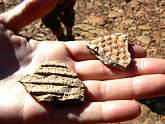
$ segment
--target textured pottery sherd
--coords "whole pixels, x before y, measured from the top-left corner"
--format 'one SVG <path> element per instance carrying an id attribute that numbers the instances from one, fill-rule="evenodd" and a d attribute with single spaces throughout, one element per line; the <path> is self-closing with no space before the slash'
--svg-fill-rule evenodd
<path id="1" fill-rule="evenodd" d="M 68 101 L 73 102 L 71 101 L 83 102 L 85 98 L 84 94 L 85 90 L 85 88 L 81 80 L 78 78 L 76 73 L 68 68 L 66 65 L 57 63 L 55 62 L 48 62 L 44 64 L 43 64 L 38 68 L 34 74 L 25 75 L 20 81 L 25 87 L 28 93 L 29 92 L 37 101 L 44 102 L 64 102 Z"/>
<path id="2" fill-rule="evenodd" d="M 109 65 L 109 64 L 116 68 L 123 69 L 121 70 L 126 70 L 130 64 L 131 60 L 131 55 L 128 48 L 128 36 L 126 34 L 120 33 L 115 33 L 110 35 L 98 38 L 94 40 L 90 41 L 87 43 L 87 47 L 90 51 L 92 53 L 100 60 L 104 63 L 104 64 Z"/>

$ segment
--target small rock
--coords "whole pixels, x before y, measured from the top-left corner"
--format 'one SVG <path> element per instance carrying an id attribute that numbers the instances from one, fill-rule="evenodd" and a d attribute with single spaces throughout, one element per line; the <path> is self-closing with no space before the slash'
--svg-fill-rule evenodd
<path id="1" fill-rule="evenodd" d="M 102 36 L 109 33 L 106 29 L 99 28 L 88 24 L 78 24 L 74 26 L 74 30 L 77 30 L 75 31 L 80 33 L 78 34 L 85 35 L 83 36 L 88 37 L 88 41 L 90 38 L 90 40 L 94 38 L 91 37 Z"/>
<path id="2" fill-rule="evenodd" d="M 110 18 L 114 18 L 123 16 L 124 12 L 122 9 L 118 9 L 110 11 L 109 15 L 107 16 Z"/>
<path id="3" fill-rule="evenodd" d="M 148 25 L 141 25 L 140 24 L 139 29 L 145 31 L 151 30 L 151 27 Z"/>
<path id="4" fill-rule="evenodd" d="M 129 4 L 130 7 L 133 8 L 139 7 L 139 1 L 135 0 L 131 0 Z"/>
<path id="5" fill-rule="evenodd" d="M 150 37 L 142 35 L 143 36 L 136 37 L 136 39 L 140 41 L 142 43 L 146 45 L 148 45 L 151 41 Z"/>
<path id="6" fill-rule="evenodd" d="M 97 16 L 91 15 L 89 16 L 87 16 L 86 19 L 85 23 L 89 23 L 95 26 L 98 25 L 102 26 L 106 24 L 106 20 L 105 17 L 101 16 Z"/>
<path id="7" fill-rule="evenodd" d="M 140 9 L 136 14 L 136 17 L 140 18 L 144 18 L 145 16 L 145 10 L 144 9 Z"/>
<path id="8" fill-rule="evenodd" d="M 128 7 L 126 12 L 126 16 L 129 18 L 134 18 L 134 13 L 131 7 Z"/>

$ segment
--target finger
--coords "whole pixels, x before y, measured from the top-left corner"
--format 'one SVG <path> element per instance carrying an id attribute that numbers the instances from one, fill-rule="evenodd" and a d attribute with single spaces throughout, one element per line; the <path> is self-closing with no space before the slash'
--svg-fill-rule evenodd
<path id="1" fill-rule="evenodd" d="M 35 20 L 45 15 L 51 11 L 56 5 L 57 4 L 57 0 L 24 0 L 23 2 L 14 8 L 0 15 L 0 21 L 6 25 L 6 27 L 16 32 L 21 28 L 25 26 Z"/>
<path id="2" fill-rule="evenodd" d="M 91 60 L 76 62 L 75 65 L 75 70 L 79 77 L 83 80 L 102 80 L 115 79 L 127 77 L 139 75 L 154 74 L 164 74 L 165 72 L 165 60 L 163 59 L 145 58 L 138 58 L 140 59 L 135 59 L 130 66 L 128 70 L 124 71 L 118 69 L 110 68 L 104 65 L 104 64 L 97 60 Z"/>
<path id="3" fill-rule="evenodd" d="M 163 74 L 155 74 L 153 75 L 149 75 L 141 76 L 130 78 L 120 79 L 116 80 L 100 81 L 84 81 L 85 84 L 87 88 L 87 94 L 89 98 L 89 99 L 93 99 L 95 101 L 115 100 L 126 99 L 139 99 L 156 96 L 160 96 L 165 94 L 165 75 Z"/>
<path id="4" fill-rule="evenodd" d="M 44 113 L 48 116 L 44 116 L 40 114 L 40 118 L 38 117 L 33 117 L 35 120 L 36 118 L 39 119 L 41 123 L 42 122 L 48 121 L 50 124 L 58 121 L 59 124 L 63 122 L 64 123 L 70 123 L 72 124 L 78 122 L 95 123 L 102 122 L 100 123 L 107 122 L 116 122 L 123 121 L 127 120 L 132 119 L 138 116 L 140 112 L 140 107 L 138 103 L 134 101 L 108 101 L 106 102 L 96 102 L 88 103 L 84 105 L 79 106 L 81 105 L 68 106 L 64 106 L 56 108 L 57 107 L 46 109 L 48 110 Z M 39 113 L 35 113 L 38 114 L 39 116 Z M 37 111 L 40 112 L 42 111 Z"/>
<path id="5" fill-rule="evenodd" d="M 92 54 L 90 52 L 87 48 L 86 46 L 87 42 L 88 41 L 69 41 L 71 42 L 67 42 L 65 43 L 67 48 L 68 48 L 68 50 L 72 58 L 76 61 L 80 61 L 92 59 L 96 59 L 96 57 Z"/>
<path id="6" fill-rule="evenodd" d="M 86 45 L 88 41 L 74 41 L 70 42 L 67 42 L 65 43 L 72 57 L 75 61 L 79 61 L 91 59 L 96 59 L 96 58 L 93 54 L 92 55 L 89 51 L 86 46 Z M 145 57 L 146 55 L 146 54 L 145 50 L 141 47 L 137 45 L 132 45 L 131 43 L 130 47 L 130 51 L 132 54 L 132 56 L 136 58 L 136 57 L 140 58 L 138 57 Z"/>
<path id="7" fill-rule="evenodd" d="M 133 44 L 129 44 L 129 50 L 132 54 L 132 58 L 142 58 L 147 56 L 146 50 L 142 47 L 138 45 Z"/>

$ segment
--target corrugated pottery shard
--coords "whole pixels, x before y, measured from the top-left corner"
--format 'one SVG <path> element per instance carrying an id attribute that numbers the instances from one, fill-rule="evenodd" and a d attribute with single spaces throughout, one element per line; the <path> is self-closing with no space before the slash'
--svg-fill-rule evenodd
<path id="1" fill-rule="evenodd" d="M 83 102 L 85 98 L 84 91 L 85 93 L 85 88 L 81 80 L 78 78 L 76 73 L 69 69 L 66 65 L 57 63 L 55 62 L 49 62 L 44 64 L 43 64 L 38 68 L 34 74 L 25 75 L 20 81 L 25 87 L 28 93 L 29 92 L 37 101 L 44 102 L 51 102 L 60 103 L 58 102 L 65 103 L 66 101 L 73 102 Z"/>
<path id="2" fill-rule="evenodd" d="M 104 63 L 104 64 L 109 65 L 109 64 L 116 68 L 118 68 L 122 70 L 126 70 L 130 64 L 131 60 L 131 55 L 128 48 L 128 36 L 126 34 L 120 33 L 117 33 L 102 37 L 101 37 L 87 43 L 87 47 L 90 51 L 92 53 L 100 60 Z"/>

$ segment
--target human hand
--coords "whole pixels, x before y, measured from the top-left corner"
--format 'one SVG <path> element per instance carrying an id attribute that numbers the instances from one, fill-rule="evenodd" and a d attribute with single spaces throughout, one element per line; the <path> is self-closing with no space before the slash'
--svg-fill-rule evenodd
<path id="1" fill-rule="evenodd" d="M 23 2 L 19 4 L 19 5 L 14 8 L 13 9 L 1 14 L 0 17 L 0 22 L 4 24 L 7 28 L 13 30 L 11 31 L 17 32 L 23 27 L 27 25 L 35 20 L 40 18 L 44 16 L 50 12 L 50 11 L 54 9 L 54 8 L 57 4 L 58 3 L 63 0 L 47 0 L 49 1 L 43 0 L 20 0 L 23 1 Z"/>
<path id="2" fill-rule="evenodd" d="M 165 86 L 164 85 L 164 60 L 158 59 L 151 59 L 137 58 L 134 65 L 132 65 L 132 69 L 126 72 L 121 72 L 116 70 L 110 69 L 105 66 L 93 56 L 89 53 L 85 46 L 85 41 L 83 42 L 44 42 L 38 43 L 38 41 L 32 40 L 28 40 L 22 37 L 17 36 L 13 34 L 9 30 L 1 29 L 1 38 L 6 39 L 1 42 L 0 50 L 1 50 L 0 58 L 1 57 L 1 70 L 0 100 L 0 122 L 3 123 L 47 123 L 53 123 L 58 121 L 58 123 L 88 122 L 113 122 L 131 119 L 137 116 L 140 112 L 140 105 L 131 99 L 139 99 L 152 96 L 163 95 Z M 81 106 L 68 106 L 60 108 L 44 106 L 35 101 L 25 90 L 23 86 L 18 81 L 22 76 L 23 74 L 36 69 L 39 65 L 45 61 L 54 60 L 65 63 L 74 69 L 87 88 L 87 103 Z M 139 52 L 140 48 L 136 47 L 133 47 L 135 56 Z M 143 52 L 139 53 L 138 57 L 143 56 Z M 97 67 L 97 71 L 93 69 Z M 161 66 L 161 69 L 157 69 Z"/>
<path id="3" fill-rule="evenodd" d="M 95 57 L 89 53 L 85 46 L 85 41 L 73 42 L 40 42 L 30 39 L 30 40 L 16 35 L 11 31 L 5 29 L 2 25 L 0 26 L 1 32 L 1 37 L 0 56 L 1 60 L 0 73 L 1 80 L 0 87 L 0 123 L 55 123 L 92 122 L 113 122 L 131 119 L 137 116 L 140 112 L 140 106 L 132 99 L 138 99 L 160 95 L 164 95 L 165 66 L 165 61 L 161 59 L 137 58 L 140 57 L 144 57 L 144 51 L 136 45 L 131 48 L 135 58 L 131 69 L 125 72 L 120 71 L 108 68 L 99 61 L 95 59 Z M 42 63 L 50 60 L 54 60 L 65 63 L 70 67 L 75 70 L 79 77 L 84 83 L 87 88 L 87 103 L 81 106 L 67 106 L 62 108 L 42 105 L 37 102 L 27 93 L 22 85 L 18 81 L 22 76 L 24 74 L 34 70 Z M 93 69 L 97 67 L 97 71 Z"/>

